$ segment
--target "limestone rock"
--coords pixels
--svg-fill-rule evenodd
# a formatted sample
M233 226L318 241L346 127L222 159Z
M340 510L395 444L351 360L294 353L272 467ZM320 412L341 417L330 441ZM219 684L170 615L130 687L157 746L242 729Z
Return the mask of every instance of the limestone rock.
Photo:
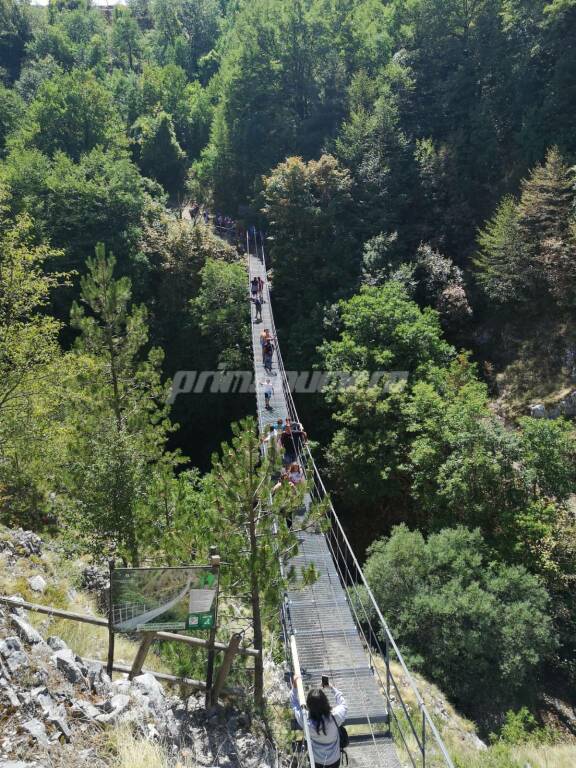
M87 675L88 683L92 691L100 695L106 695L110 691L111 683L110 677L108 675L101 664L94 662L86 664L88 672Z
M0 641L0 652L10 672L13 673L21 668L28 667L29 663L27 655L24 653L22 644L18 637L12 636Z
M46 731L44 726L36 717L22 723L22 728L25 730L40 744L47 747L49 743Z
M48 645L53 651L57 651L64 650L68 648L67 644L58 636L49 636L46 641Z
M101 713L94 705L87 701L79 699L73 701L71 712L72 716L89 721L95 720Z
M162 703L165 697L164 689L158 680L151 673L144 673L134 678L132 682L134 686L144 694L152 701L156 703Z
M66 648L55 652L52 656L52 660L55 664L58 670L62 672L68 681L74 683L82 682L84 679L81 669L77 662L73 653L70 649Z
M33 627L23 618L17 615L12 615L11 621L20 637L27 643L31 645L40 644L44 642L42 637L38 631Z
M0 700L4 699L8 704L9 708L14 710L20 708L21 704L16 692L8 683L5 679L0 677Z
M9 760L4 760L0 759L0 768L44 768L41 764L37 762L27 762L16 760L17 761Z
M28 583L31 589L36 592L42 593L46 590L47 584L44 578L40 575L35 575L35 576L28 578Z
M65 714L62 709L56 711L53 715L51 715L47 718L48 722L57 728L64 737L64 738L68 743L71 739L72 734Z
M113 696L111 700L107 701L105 706L106 710L103 714L100 714L95 718L98 723L107 724L115 723L124 712L130 707L131 701L130 697L125 694L117 694Z
M23 608L14 606L8 606L10 613L20 616L25 616L25 611ZM9 596L10 599L24 604L24 600L20 594L14 594Z

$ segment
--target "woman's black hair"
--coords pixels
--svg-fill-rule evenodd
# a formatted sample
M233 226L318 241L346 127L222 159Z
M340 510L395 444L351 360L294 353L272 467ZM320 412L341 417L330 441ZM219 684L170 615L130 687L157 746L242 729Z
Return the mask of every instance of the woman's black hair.
M325 718L329 718L331 713L331 708L328 700L323 690L318 688L310 690L307 695L307 705L309 717L314 722L318 735L321 730L326 736Z

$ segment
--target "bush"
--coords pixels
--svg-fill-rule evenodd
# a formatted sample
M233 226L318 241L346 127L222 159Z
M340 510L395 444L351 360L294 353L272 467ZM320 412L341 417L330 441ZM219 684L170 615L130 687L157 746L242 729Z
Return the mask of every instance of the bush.
M443 530L426 541L420 532L410 531L404 524L393 529L390 539L381 539L370 547L365 573L372 589L400 643L406 647L408 652L421 657L423 670L467 711L492 709L535 683L535 674L542 659L554 650L556 643L548 610L549 596L538 579L519 566L510 566L491 561L480 532L460 527Z

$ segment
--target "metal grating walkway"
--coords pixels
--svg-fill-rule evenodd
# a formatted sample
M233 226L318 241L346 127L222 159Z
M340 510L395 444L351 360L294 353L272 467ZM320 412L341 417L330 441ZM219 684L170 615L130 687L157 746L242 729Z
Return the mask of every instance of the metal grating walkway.
M319 577L312 586L298 588L297 584L288 594L288 607L290 622L295 636L305 687L320 686L322 674L327 674L334 685L342 691L349 705L347 725L352 726L355 733L364 734L360 741L353 740L347 750L351 767L356 768L401 768L392 740L388 735L388 714L385 699L371 670L369 658L354 621L345 590L342 585L324 534L304 533L300 535L299 552L290 562L298 573L302 567L314 563ZM262 323L254 323L255 311L252 307L252 330L258 417L261 431L279 418L284 419L290 415L277 365L277 354L274 354L273 370L276 375L268 376L263 367L260 340L260 333L266 328L275 333L265 266L255 254L248 255L250 279L259 275L265 283ZM275 391L271 401L272 410L266 411L262 385L268 377L272 383Z

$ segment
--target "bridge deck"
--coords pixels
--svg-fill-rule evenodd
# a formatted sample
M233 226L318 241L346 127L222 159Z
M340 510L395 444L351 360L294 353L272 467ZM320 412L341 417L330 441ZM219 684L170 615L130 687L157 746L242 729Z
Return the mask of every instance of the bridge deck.
M400 768L394 745L389 737L382 735L372 739L372 733L387 732L388 713L385 700L370 666L368 653L356 627L345 590L342 585L326 539L323 534L303 533L299 539L299 551L290 563L299 572L301 567L314 563L319 576L313 585L304 587L293 586L288 595L288 606L291 624L295 636L304 682L307 687L320 685L322 674L328 675L332 683L342 691L348 703L349 709L347 724L356 726L355 731L367 729L365 740L352 743L347 750L351 766L358 768ZM256 310L252 309L252 329L258 414L261 428L290 415L284 395L275 352L273 366L275 375L269 376L264 372L259 336L264 327L273 330L269 292L265 289L261 323L254 322ZM256 255L249 255L250 277L259 276L267 283L265 267ZM275 388L270 411L266 410L262 385L268 377Z

